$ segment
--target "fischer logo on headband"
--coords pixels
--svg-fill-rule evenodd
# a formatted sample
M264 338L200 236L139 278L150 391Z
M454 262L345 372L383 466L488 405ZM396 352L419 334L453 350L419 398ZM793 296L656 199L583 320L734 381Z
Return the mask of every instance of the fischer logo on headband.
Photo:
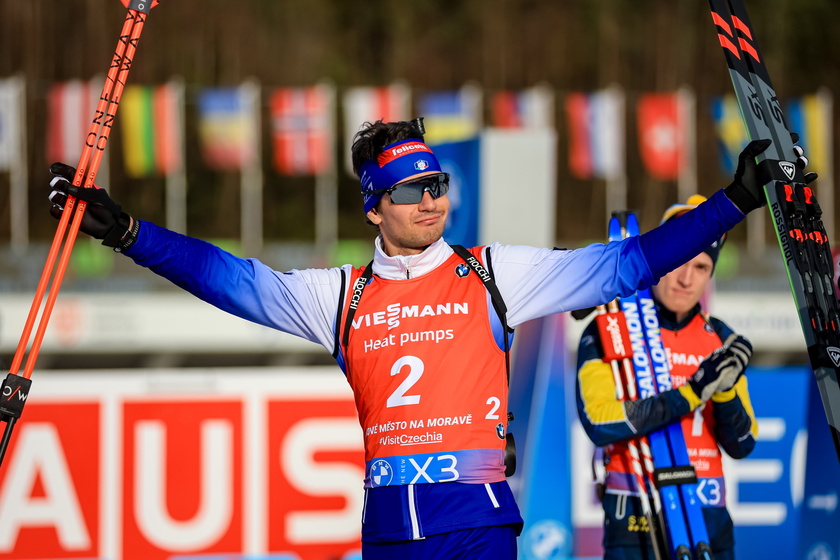
M386 190L399 183L419 173L442 172L440 165L431 149L424 143L418 139L407 139L386 146L376 160L370 160L364 163L360 170L360 179L364 201L364 211L368 212L377 204Z
M431 153L431 149L423 143L417 140L407 140L406 143L391 148L387 148L378 156L377 160L380 166L383 167L395 159L403 156L409 153L422 152Z

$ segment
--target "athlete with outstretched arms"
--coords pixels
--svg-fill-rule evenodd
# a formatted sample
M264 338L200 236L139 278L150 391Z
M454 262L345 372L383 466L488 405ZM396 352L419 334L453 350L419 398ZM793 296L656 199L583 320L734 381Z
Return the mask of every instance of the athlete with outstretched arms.
M366 123L355 136L351 156L360 180L366 218L378 231L370 265L279 272L254 259L237 258L213 245L129 216L101 189L80 189L71 185L72 169L59 163L52 166L52 214L60 217L67 194L89 202L81 230L210 304L239 317L316 342L333 355L352 388L364 439L366 467L364 510L362 514L362 550L364 558L444 559L457 558L515 560L516 540L523 522L506 479L505 454L508 418L507 352L515 326L545 315L594 306L650 285L696 255L765 200L756 180L755 157L768 144L753 141L741 156L744 163L732 183L692 211L636 238L570 250L492 244L457 253L442 237L449 209L448 180L416 121ZM510 203L539 205L542 201L518 199L512 187ZM484 282L494 281L499 298Z

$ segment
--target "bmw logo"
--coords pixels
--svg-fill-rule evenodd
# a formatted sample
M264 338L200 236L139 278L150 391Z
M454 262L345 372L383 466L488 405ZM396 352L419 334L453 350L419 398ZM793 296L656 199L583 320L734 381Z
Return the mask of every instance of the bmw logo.
M496 433L499 438L499 439L504 440L506 436L505 433L505 427L503 423L499 423L496 427Z
M462 278L466 277L469 273L469 267L465 263L461 263L456 267L455 271L456 275L460 278Z
M387 461L383 460L377 460L370 466L369 477L374 487L383 486L387 486L393 481L393 469Z

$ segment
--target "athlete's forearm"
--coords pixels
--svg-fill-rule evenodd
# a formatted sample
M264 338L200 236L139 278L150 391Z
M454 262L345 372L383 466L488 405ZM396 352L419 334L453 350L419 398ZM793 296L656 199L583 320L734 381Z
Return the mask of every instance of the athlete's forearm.
M199 298L222 310L247 320L319 343L330 349L341 274L339 269L318 269L280 273L257 260L237 257L209 243L165 229L148 222L142 222L137 242L125 253L139 265L145 267Z

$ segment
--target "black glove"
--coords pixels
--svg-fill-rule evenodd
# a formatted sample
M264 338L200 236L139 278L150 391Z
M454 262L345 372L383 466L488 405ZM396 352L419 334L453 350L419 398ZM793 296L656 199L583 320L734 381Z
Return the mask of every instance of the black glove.
M763 185L758 176L758 168L755 158L766 150L773 142L769 139L751 141L739 155L737 169L732 183L723 190L730 200L745 214L766 204L765 195L763 189Z
M710 399L714 393L726 391L732 388L746 369L752 354L752 347L750 342L743 336L732 334L725 342L723 346L715 351L701 363L696 373L689 379L688 383L697 396L704 402Z
M79 230L97 239L103 239L102 244L113 248L117 252L121 252L129 248L136 240L140 223L122 210L120 205L113 201L104 189L95 186L91 188L77 187L71 183L76 173L75 168L62 163L53 163L50 167L50 171L54 176L50 183L52 191L48 197L53 204L50 212L52 216L58 219L62 216L68 195L86 202L86 209Z

